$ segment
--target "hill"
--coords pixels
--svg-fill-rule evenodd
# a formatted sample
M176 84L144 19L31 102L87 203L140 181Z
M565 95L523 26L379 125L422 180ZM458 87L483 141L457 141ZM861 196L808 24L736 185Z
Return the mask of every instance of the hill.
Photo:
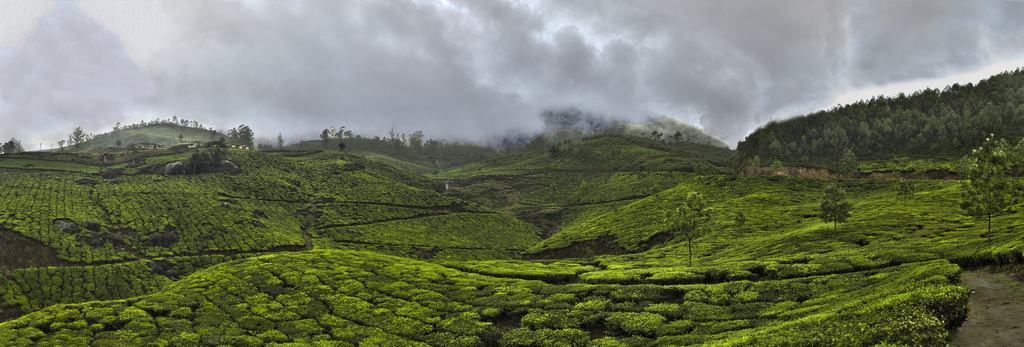
M951 179L915 180L917 191L906 199L895 194L897 182L874 175L895 168L948 166L948 157L916 155L862 162L858 178L837 179L826 171L821 175L739 175L737 151L696 141L678 141L605 132L500 152L470 145L367 139L367 156L326 149L352 139L327 137L309 150L258 151L181 147L108 153L21 153L0 155L0 291L0 345L120 346L358 346L942 346L970 314L970 289L960 283L964 267L1024 264L1024 203L993 219L993 238L985 237L985 224L963 215L959 205L960 185ZM664 215L694 191L706 197L711 213L710 231L690 244L668 230ZM819 221L819 195L830 182L846 190L854 211L849 221L838 226ZM202 164L207 173L182 175L177 165Z
M723 173L729 170L726 166L732 151L725 148L686 142L664 142L647 138L606 133L584 137L578 142L545 146L532 145L532 151L501 156L471 164L433 176L447 187L446 194L475 202L532 223L552 235L573 222L673 187L680 178L696 173Z
M905 209L894 209L890 181L842 180L860 213L838 234L814 218L814 195L825 181L811 178L723 175L728 149L690 143L673 144L621 135L602 135L574 144L487 159L432 179L339 151L226 152L240 170L196 175L159 175L165 165L212 149L152 152L152 157L99 161L100 154L4 156L0 180L4 201L0 238L18 251L2 256L6 274L0 277L0 345L268 345L289 343L321 345L405 345L474 346L715 344L724 346L873 345L880 343L937 346L967 317L968 288L959 285L959 265L1017 262L1024 258L1019 220L1005 216L994 223L1001 230L991 243L982 239L979 225L956 214L949 197L957 185L940 181L926 183ZM542 242L535 227L459 197L455 192L437 193L439 179L477 184L507 184L520 201L570 210L560 232ZM704 191L712 202L719 227L695 244L695 266L685 265L686 246L678 240L658 237L658 220L649 215L672 205L682 193ZM558 257L551 260L516 260L527 248L533 257ZM746 225L737 225L729 217L745 210ZM502 196L464 192L467 197Z
M227 135L208 129L189 126L183 126L176 124L155 122L152 124L120 127L112 131L94 136L86 141L66 148L66 151L83 152L99 148L118 148L118 141L122 146L129 147L135 145L148 144L166 147L176 145L183 142L198 142L202 143L219 140Z
M536 228L479 206L432 192L426 178L342 152L294 152L287 155L228 149L226 157L240 168L237 172L194 175L164 175L164 165L189 158L204 149L172 154L157 150L152 157L98 164L62 162L63 155L33 154L36 159L0 159L0 194L6 203L0 206L0 236L6 244L19 245L0 254L5 271L26 271L33 276L56 271L79 283L75 293L64 296L25 286L5 287L3 311L28 313L56 303L126 298L158 290L170 280L217 262L269 252L300 251L314 248L365 249L426 259L498 259L514 257L540 239ZM115 281L127 287L107 288L104 281ZM89 275L101 270L106 275Z
M650 121L645 124L616 123L603 130L603 132L616 134L620 134L638 136L651 136L653 132L657 134L654 137L660 140L673 140L678 136L679 140L725 148L729 146L717 138L690 124L671 117L664 117L663 119Z
M843 157L848 151L860 160L882 160L898 157L937 159L956 159L976 148L990 135L1016 142L1024 138L1024 108L1020 107L1024 100L1024 70L1019 69L990 77L975 84L949 86L942 90L932 89L920 90L909 95L901 93L893 97L882 96L781 121L772 122L756 130L738 144L737 151L746 163L755 158L765 167L777 159L785 165L806 166L837 170Z

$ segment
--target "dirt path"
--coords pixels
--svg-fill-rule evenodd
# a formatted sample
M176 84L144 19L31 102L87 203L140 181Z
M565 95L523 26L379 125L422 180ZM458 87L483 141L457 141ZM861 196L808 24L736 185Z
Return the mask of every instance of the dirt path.
M1020 346L1024 343L1024 285L1009 274L985 271L969 271L962 274L962 282L973 290L970 299L972 306L969 317L953 336L949 346L975 347Z

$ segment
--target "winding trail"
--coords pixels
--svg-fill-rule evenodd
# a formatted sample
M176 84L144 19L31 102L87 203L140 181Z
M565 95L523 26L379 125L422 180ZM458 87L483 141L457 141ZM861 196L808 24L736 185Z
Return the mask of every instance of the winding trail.
M974 271L965 271L962 276L962 282L973 290L970 299L972 307L968 318L952 337L949 346L972 347L982 347L1021 346L1024 342L1024 284L1013 278L1011 274L979 270Z

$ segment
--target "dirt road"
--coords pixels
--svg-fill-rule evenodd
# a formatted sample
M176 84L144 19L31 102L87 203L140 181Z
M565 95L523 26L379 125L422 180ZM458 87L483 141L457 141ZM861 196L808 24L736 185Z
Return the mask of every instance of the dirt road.
M1005 273L982 271L964 271L962 278L962 282L972 288L973 292L970 298L972 308L968 319L957 331L950 342L950 346L969 347L983 347L1024 346L1024 284Z

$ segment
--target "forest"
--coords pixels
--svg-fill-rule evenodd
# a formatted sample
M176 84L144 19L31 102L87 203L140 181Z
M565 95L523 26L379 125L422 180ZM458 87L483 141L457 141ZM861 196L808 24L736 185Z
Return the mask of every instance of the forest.
M920 90L908 95L903 93L891 97L881 96L781 121L774 121L759 128L738 144L737 151L744 161L767 166L778 160L784 165L822 167L838 170L844 157L850 155L859 160L888 159L902 156L920 158L957 159L977 147L989 136L1011 140L1016 143L1024 137L1024 70L1019 69L999 74L973 84L947 86L944 90L930 89Z

